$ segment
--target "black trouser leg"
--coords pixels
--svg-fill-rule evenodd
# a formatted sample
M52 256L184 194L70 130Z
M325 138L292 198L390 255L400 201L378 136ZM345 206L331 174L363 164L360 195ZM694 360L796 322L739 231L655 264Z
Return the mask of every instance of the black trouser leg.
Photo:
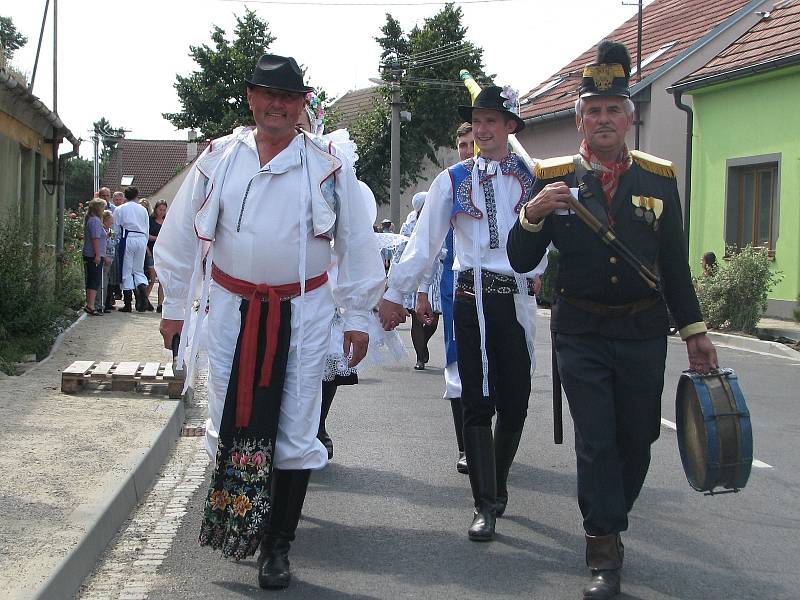
M259 558L259 587L273 589L287 588L291 579L288 555L301 515L310 475L310 470L273 470L274 483L270 521L261 546L261 554Z
M429 352L427 346L425 327L418 316L415 311L411 311L411 334L412 342L415 352L418 365L421 364L426 364L429 360Z
M463 422L463 406L460 398L451 398L450 401L459 454L459 458L457 462L457 471L463 474L468 474L468 465L464 449L463 434L464 425Z
M591 536L603 536L625 531L629 525L627 516L644 482L650 459L650 445L658 437L660 425L660 405L666 349L665 337L646 340L614 340L591 335L567 335L559 333L556 337L559 370L575 427L579 504L584 520L585 532Z
M333 443L331 438L326 429L326 420L335 395L338 387L334 381L322 381L322 396L320 422L317 437L326 448L329 460L333 458Z

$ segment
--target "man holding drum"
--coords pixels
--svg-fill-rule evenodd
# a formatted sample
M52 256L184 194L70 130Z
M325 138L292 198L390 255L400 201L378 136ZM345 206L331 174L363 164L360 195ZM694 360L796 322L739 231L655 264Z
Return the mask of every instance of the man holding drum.
M528 271L542 258L551 242L561 251L551 323L560 374L574 422L579 502L586 534L586 558L592 581L583 590L583 598L613 598L619 593L623 551L620 533L628 528L628 515L643 485L650 464L650 447L660 434L660 398L663 387L669 307L687 346L690 369L704 373L717 367L716 351L709 340L691 280L682 228L681 207L672 163L628 148L624 139L633 122L634 108L629 92L630 56L623 44L605 41L599 46L597 62L585 68L576 106L576 126L585 135L578 155L546 160L537 165L533 199L525 204L510 234L507 248L511 266L518 272ZM615 239L603 241L569 206L574 198L605 228L613 231Z

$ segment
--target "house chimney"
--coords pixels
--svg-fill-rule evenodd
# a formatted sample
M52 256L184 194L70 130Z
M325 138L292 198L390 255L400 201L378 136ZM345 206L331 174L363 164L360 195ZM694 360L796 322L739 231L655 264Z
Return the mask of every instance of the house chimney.
M196 141L197 137L197 133L194 129L190 129L188 133L187 154L187 158L186 162L189 163L196 158L198 149L198 145Z

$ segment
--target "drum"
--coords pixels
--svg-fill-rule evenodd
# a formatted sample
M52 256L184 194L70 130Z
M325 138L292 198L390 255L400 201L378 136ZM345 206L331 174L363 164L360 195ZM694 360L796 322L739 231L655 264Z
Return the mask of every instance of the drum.
M676 421L679 449L683 467L689 483L695 490L711 493L718 487L731 491L737 491L746 485L751 470L753 451L752 433L750 415L733 369L718 369L705 375L685 370L679 381L676 397Z

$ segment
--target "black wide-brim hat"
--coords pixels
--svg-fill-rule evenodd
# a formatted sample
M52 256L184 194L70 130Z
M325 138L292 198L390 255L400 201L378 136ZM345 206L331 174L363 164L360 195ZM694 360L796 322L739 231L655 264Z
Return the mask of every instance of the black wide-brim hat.
M263 54L255 66L251 79L246 80L248 85L274 89L304 94L313 91L312 87L306 86L303 81L303 73L294 58L270 54Z
M496 86L488 86L481 91L475 99L472 106L466 106L462 105L458 106L458 111L459 115L463 120L471 123L473 110L478 109L492 110L504 113L511 117L516 122L516 128L513 133L516 133L523 130L525 126L524 121L514 112L508 109L504 104L507 100L500 95L504 88Z

